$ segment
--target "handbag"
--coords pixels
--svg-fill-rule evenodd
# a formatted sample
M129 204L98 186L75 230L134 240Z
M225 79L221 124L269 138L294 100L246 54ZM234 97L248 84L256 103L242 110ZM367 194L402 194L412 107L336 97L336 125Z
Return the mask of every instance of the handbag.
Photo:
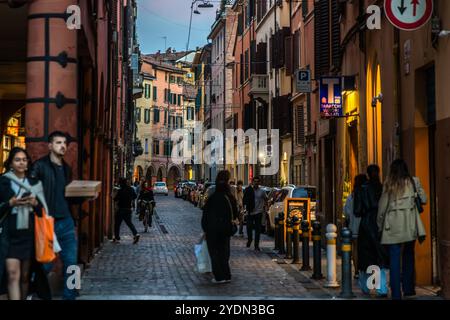
M196 263L195 270L196 271L200 273L207 273L212 272L211 260L210 258L206 240L203 236L202 238L198 244L195 244L194 249L196 259Z
M415 182L413 178L411 178L412 183L413 185L415 196L415 203L419 213L423 213L424 209L423 210L422 202L418 193L417 190Z
M56 257L54 249L54 218L49 216L48 215L44 208L42 208L42 216L35 215L35 252L36 260L41 263L49 263L53 261Z
M238 230L238 228L236 224L233 220L233 209L230 201L228 197L228 196L225 195L225 197L228 203L229 207L231 211L231 225L230 236L232 236L236 234Z

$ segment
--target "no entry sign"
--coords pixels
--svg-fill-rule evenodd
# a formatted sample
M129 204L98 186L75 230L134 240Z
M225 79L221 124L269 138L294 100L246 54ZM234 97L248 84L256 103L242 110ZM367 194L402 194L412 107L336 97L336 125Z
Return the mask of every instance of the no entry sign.
M384 6L386 15L391 23L397 28L409 31L418 29L428 22L432 15L433 11L433 0L385 0Z

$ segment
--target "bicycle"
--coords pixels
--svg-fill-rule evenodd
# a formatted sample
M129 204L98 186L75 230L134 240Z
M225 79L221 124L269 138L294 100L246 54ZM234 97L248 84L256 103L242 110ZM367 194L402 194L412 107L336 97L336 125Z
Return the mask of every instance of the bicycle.
M140 220L143 222L144 226L144 233L148 232L148 228L152 226L152 219L153 213L154 201L141 200L140 203Z

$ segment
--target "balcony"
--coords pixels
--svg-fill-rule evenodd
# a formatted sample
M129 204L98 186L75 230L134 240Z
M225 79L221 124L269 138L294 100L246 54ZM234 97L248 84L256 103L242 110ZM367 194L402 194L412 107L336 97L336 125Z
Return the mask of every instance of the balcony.
M251 85L249 94L251 94L255 96L255 98L259 96L259 97L266 98L266 101L267 100L269 92L269 82L268 75L259 75L253 74L251 77Z

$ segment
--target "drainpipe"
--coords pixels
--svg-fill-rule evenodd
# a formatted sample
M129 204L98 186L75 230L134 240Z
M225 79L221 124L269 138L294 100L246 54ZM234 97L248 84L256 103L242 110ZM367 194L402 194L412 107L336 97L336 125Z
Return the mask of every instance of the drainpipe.
M294 169L293 171L295 155L294 154L294 126L293 124L294 120L292 120L292 127L291 146L291 154L290 169L289 167L290 173L290 177L291 183L294 183ZM289 26L291 34L292 36L292 1L290 1L289 4ZM293 79L291 74L290 89L291 95L292 97L292 92L294 91L293 86ZM294 115L293 104L292 102L291 107L291 114ZM293 42L292 45L293 47Z
M402 119L401 115L402 103L401 73L402 72L401 68L400 45L400 29L394 28L394 55L395 71L396 69L395 76L395 82L394 89L396 93L396 106L395 110L396 128L396 146L397 150L395 150L397 154L397 158L403 158L402 145L402 136L401 138L402 130Z

